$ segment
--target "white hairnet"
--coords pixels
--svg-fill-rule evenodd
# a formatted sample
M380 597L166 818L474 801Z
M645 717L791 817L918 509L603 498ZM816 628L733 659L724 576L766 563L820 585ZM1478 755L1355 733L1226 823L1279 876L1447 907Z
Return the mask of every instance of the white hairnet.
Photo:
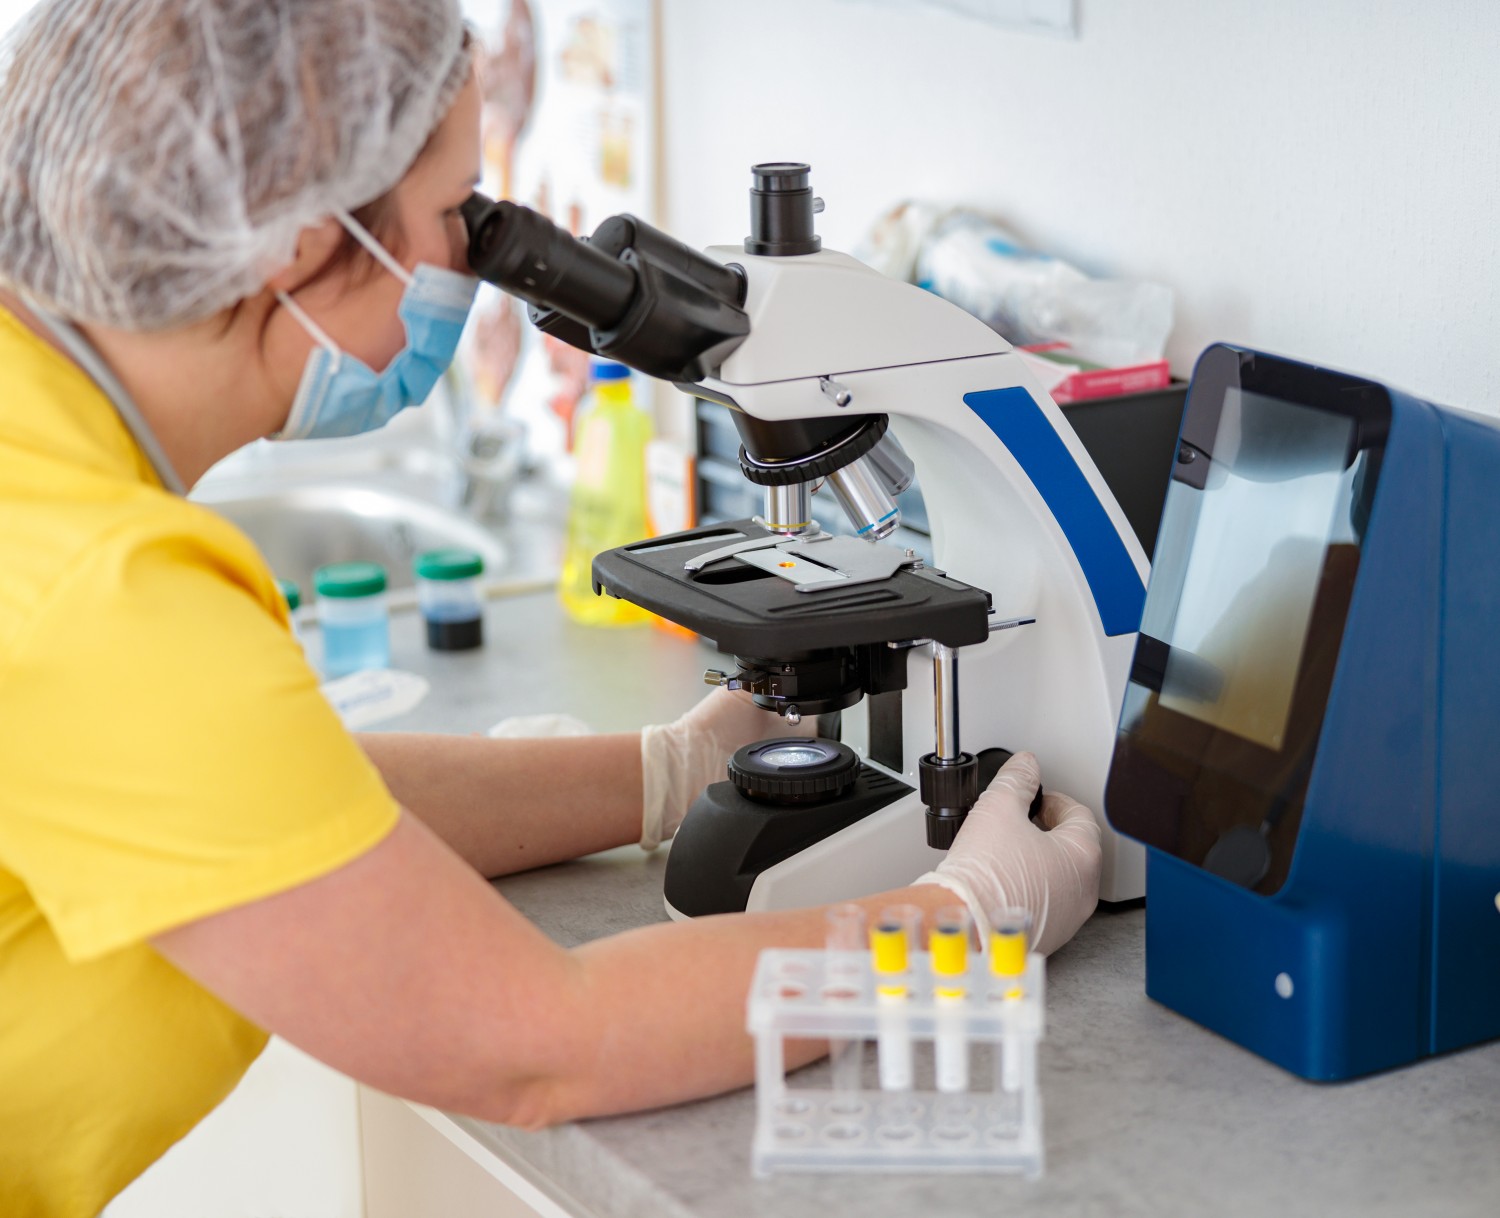
M0 282L75 320L152 331L201 320L261 289L269 275L292 260L299 230L322 221L334 207L357 208L387 192L401 179L460 90L470 70L458 0L45 0L0 44Z

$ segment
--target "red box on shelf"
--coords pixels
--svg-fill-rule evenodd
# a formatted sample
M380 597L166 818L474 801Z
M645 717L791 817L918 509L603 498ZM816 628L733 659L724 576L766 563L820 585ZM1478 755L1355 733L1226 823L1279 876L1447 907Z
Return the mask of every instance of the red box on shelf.
M1043 386L1059 404L1152 391L1168 387L1171 378L1168 361L1161 359L1123 367L1102 367L1072 356L1066 343L1057 342L1017 348L1043 382Z

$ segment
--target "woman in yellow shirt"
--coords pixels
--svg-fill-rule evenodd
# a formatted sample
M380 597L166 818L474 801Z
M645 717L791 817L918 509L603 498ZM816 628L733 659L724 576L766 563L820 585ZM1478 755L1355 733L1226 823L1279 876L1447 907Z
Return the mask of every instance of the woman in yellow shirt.
M16 1217L92 1215L224 1097L272 1031L361 1081L428 1105L526 1125L658 1105L745 1084L752 1070L741 1012L758 950L820 941L823 914L813 910L650 927L567 952L530 926L483 878L638 840L649 848L670 835L694 792L719 775L727 752L769 730L761 711L718 692L674 724L616 736L525 742L389 735L355 741L324 702L293 638L269 569L242 533L180 495L216 461L254 438L354 434L419 401L449 358L472 293L460 208L478 176L480 102L456 0L43 0L0 52L0 1212ZM938 874L898 895L927 909L954 900L1030 903L1043 950L1067 939L1095 905L1098 832L1086 811L1053 794L1047 834L1026 822L1036 768L1022 757L989 789Z

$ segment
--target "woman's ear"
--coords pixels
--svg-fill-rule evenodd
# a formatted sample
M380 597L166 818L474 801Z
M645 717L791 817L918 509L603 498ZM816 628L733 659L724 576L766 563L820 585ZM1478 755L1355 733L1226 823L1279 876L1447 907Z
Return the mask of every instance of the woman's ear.
M268 290L291 294L311 280L328 262L343 241L344 229L337 219L330 217L318 224L302 229L298 237L294 260L267 279Z

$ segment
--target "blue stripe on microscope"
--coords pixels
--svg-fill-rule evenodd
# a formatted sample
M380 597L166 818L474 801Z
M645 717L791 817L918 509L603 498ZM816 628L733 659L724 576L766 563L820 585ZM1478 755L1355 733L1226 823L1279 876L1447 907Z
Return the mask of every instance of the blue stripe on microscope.
M889 520L894 516L898 515L899 508L887 513L878 520L864 526L858 530L856 535L861 536Z
M969 393L963 399L1014 456L1044 500L1073 549L1091 591L1106 635L1113 636L1138 631L1145 601L1145 587L1118 532L1070 452L1026 389L1017 387Z

